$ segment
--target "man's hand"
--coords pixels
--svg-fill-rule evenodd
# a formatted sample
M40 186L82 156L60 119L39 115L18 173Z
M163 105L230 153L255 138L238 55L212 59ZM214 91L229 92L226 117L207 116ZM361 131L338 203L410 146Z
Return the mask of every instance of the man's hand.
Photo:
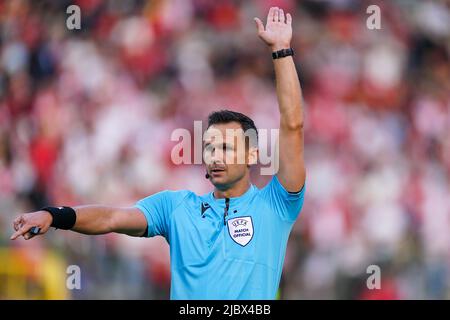
M30 232L31 228L35 227L39 228L39 234L43 234L47 232L51 224L53 219L50 213L46 211L37 211L32 213L22 214L15 218L13 222L13 226L16 232L12 235L10 239L14 240L20 236L22 236L27 240L32 238L36 235Z
M283 10L276 7L271 7L268 14L267 19L266 27L264 28L263 22L258 18L254 18L257 28L259 37L274 51L289 48L292 36L292 18L289 13L285 14Z

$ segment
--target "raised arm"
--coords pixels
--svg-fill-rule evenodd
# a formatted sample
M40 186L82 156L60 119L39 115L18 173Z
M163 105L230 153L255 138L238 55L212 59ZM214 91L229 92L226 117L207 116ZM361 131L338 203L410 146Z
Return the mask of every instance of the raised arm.
M142 236L147 228L147 222L144 215L139 209L131 207L127 208L120 208L101 206L89 205L91 206L82 206L74 207L76 214L76 220L75 225L69 230L84 234L95 235L113 232L126 234L132 236ZM35 236L29 230L34 227L39 227L39 234L45 234L51 226L53 219L51 214L46 211L38 211L19 215L13 222L13 226L16 232L11 237L11 241L21 236L28 240Z
M278 177L280 182L288 192L293 192L300 191L304 184L306 175L304 160L303 110L303 103L300 84L294 62L292 56L288 56L273 60L276 80L276 90L279 107L280 115L279 158L279 166ZM290 44L292 36L292 18L289 13L285 14L283 10L273 6L269 11L265 28L260 19L256 18L255 19L259 37L268 45L272 52L290 48Z

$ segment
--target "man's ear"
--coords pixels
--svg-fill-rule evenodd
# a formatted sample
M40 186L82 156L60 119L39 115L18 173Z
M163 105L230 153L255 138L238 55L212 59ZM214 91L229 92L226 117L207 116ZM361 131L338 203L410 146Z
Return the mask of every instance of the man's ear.
M249 166L257 164L258 159L259 151L257 147L250 147L248 153L248 164Z

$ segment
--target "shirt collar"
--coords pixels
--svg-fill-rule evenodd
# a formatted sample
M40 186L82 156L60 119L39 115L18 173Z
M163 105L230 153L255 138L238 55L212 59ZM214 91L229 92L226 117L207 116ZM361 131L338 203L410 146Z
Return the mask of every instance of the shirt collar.
M229 198L230 200L229 205L232 206L238 206L248 201L252 198L256 188L252 183L245 193L240 196L236 197ZM210 192L208 196L208 200L210 204L216 204L220 206L221 207L225 207L225 198L220 198L218 199L214 197L214 191Z

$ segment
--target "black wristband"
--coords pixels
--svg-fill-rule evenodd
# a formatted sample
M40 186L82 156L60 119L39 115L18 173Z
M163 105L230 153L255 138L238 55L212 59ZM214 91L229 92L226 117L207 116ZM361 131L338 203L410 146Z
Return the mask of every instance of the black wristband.
M288 49L283 49L273 52L272 53L272 57L273 59L277 59L288 56L293 56L294 54L294 52L292 48L286 48Z
M58 229L68 230L72 228L75 224L76 220L76 213L73 208L64 206L65 207L45 207L40 210L49 212L52 216L53 219L50 227L54 227Z

